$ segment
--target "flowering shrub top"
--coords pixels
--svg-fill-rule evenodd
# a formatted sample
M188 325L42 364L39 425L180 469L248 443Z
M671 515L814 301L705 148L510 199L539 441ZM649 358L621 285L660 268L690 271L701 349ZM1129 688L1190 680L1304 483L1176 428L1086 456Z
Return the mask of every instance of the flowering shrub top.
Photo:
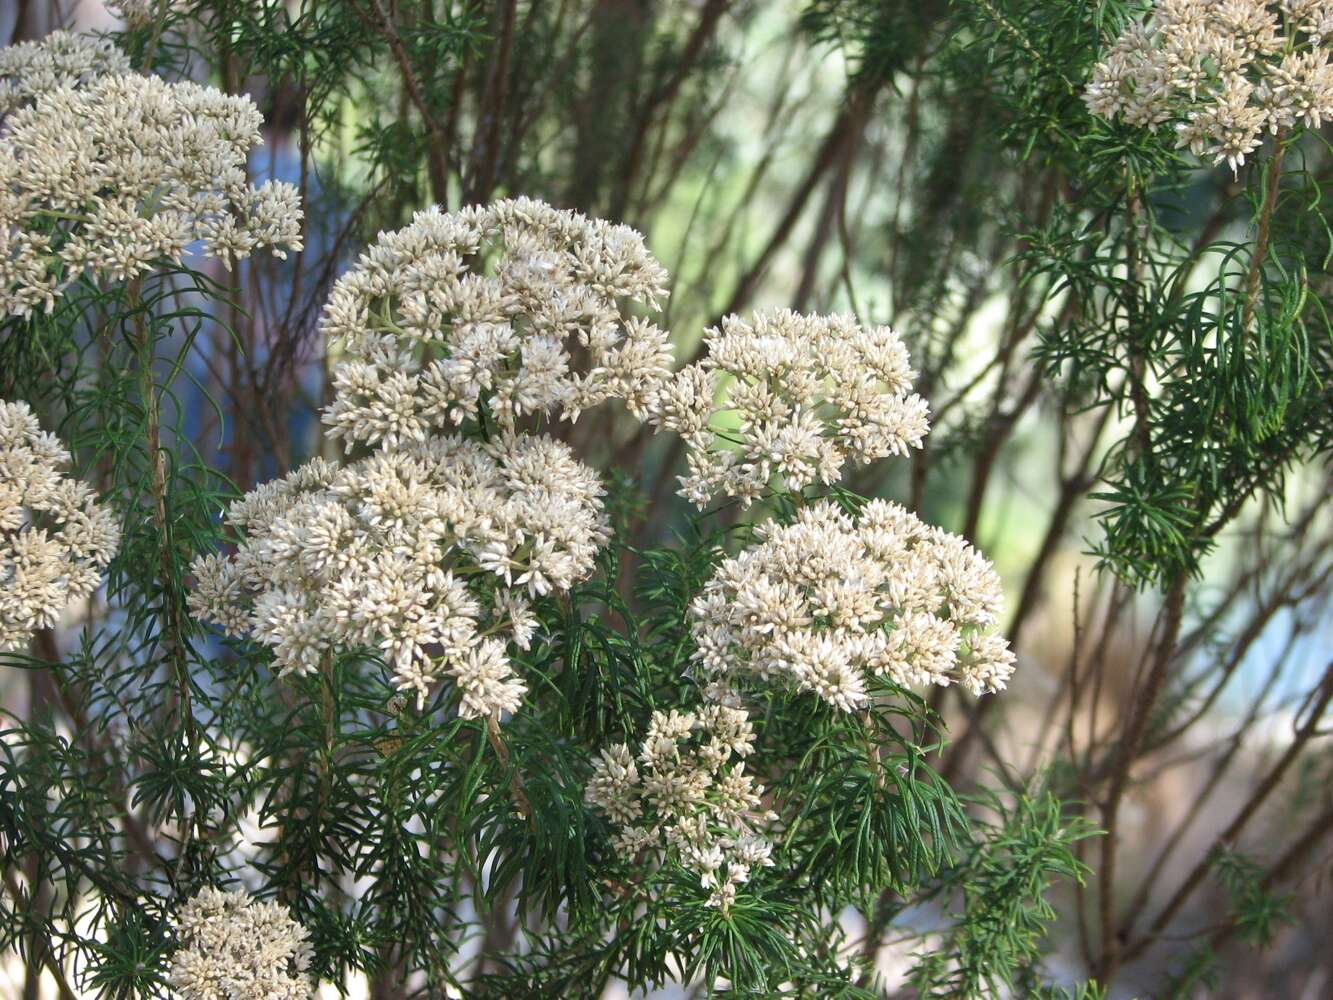
M369 455L337 466L319 459L235 502L226 517L240 538L235 556L200 556L190 606L198 616L272 648L280 672L314 673L338 652L377 647L421 706L437 682L453 680L461 717L498 719L517 710L528 687L510 654L526 651L542 620L530 597L568 590L592 572L597 551L610 539L599 478L564 445L519 426L619 398L635 414L686 438L691 471L682 492L701 506L722 494L745 503L838 480L846 462L863 464L920 446L927 429L927 403L914 393L908 351L892 329L778 310L727 319L706 337L707 356L672 376L665 335L623 305L654 306L666 277L635 232L523 199L455 213L423 212L406 229L381 235L330 294L321 327L346 353L333 372L334 399L323 416L330 436ZM702 701L654 712L637 756L623 742L600 751L586 798L617 825L616 847L631 863L680 864L710 891L709 904L726 911L755 868L774 865L768 837L779 817L761 806L764 789L744 767L757 739L745 707L748 679L781 678L845 711L869 706L871 674L901 685L962 683L978 694L1003 688L1014 659L994 627L1002 595L991 565L962 539L928 527L896 505L876 500L855 520L825 501L802 511L793 523L760 527L761 543L722 563L689 609Z
M871 0L777 6L804 46L766 46L739 4L637 5L624 58L603 58L626 26L535 3L497 19L475 4L332 3L105 0L126 30L107 39L62 33L0 52L0 399L0 455L0 676L6 680L0 946L19 949L28 989L199 999L309 996L316 980L386 996L578 996L668 988L756 996L875 996L885 942L916 952L901 987L925 998L1049 993L1056 906L1086 919L1084 1000L1163 962L1217 874L1237 904L1201 932L1200 970L1220 940L1282 909L1270 857L1245 858L1259 802L1181 866L1124 886L1142 767L1205 730L1254 637L1292 647L1236 738L1307 690L1287 767L1318 753L1333 690L1301 661L1308 615L1327 596L1328 508L1317 464L1329 449L1330 312L1325 215L1333 0L999 0L895 7ZM1035 645L1071 609L1063 681L1050 687L1031 753L1017 754L989 709L1016 669L1001 625ZM969 541L996 503L1022 511L996 525L1023 599L1007 612L995 568ZM314 197L313 253L276 265L304 236L297 187L261 181L261 134ZM842 308L888 302L904 336L873 318L777 310L787 277L795 300ZM1293 833L1280 861L1321 831L1320 803L1274 796ZM654 228L640 232L515 195L536 187ZM900 489L969 525L964 540L881 498ZM855 70L847 88L770 85L820 75L807 56ZM1091 873L1079 840L1105 832L1091 894L1056 888ZM1117 686L1111 649L1129 650L1144 667ZM649 249L669 248L682 273L672 281ZM927 450L925 434L947 412L953 430ZM1277 525L1267 501L1287 498L1293 516ZM725 300L740 314L693 326ZM1072 610L1050 586L1073 576Z

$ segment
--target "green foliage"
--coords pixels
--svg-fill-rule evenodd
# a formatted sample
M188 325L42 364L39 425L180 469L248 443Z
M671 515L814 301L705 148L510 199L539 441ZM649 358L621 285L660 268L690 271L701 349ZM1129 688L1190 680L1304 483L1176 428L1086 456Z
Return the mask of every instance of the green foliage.
M1277 929L1292 922L1289 895L1270 891L1262 884L1263 867L1240 853L1228 850L1218 854L1214 867L1218 879L1229 893L1236 916L1235 924L1239 933L1248 941L1257 946L1263 947L1271 944Z
M841 49L852 60L853 80L858 86L869 87L893 83L895 76L930 47L933 33L942 25L945 4L931 1L920 3L895 1L872 4L851 0L813 0L806 4L800 18L800 26L818 42Z
M813 708L806 697L771 701L763 723L765 732L797 734L789 752L795 766L771 787L779 801L789 798L794 808L783 846L801 859L800 874L808 881L821 904L834 911L850 903L870 913L876 896L884 889L907 895L948 861L967 822L956 799L926 764L928 754L941 746L922 719L924 707L909 694L896 689L891 693L907 702L902 708L876 706L860 719Z
M975 844L939 887L949 908L957 907L955 917L943 934L943 940L918 957L911 979L923 997L966 997L995 995L1000 988L1031 996L1041 981L1030 978L1045 949L1049 926L1057 913L1046 897L1054 883L1065 880L1081 882L1090 869L1076 858L1072 845L1096 832L1080 817L1066 815L1060 801L1048 791L1036 790L1019 795L1011 805L989 796L984 804L998 816L992 824L974 823ZM1095 986L1083 986L1071 996L1098 997Z

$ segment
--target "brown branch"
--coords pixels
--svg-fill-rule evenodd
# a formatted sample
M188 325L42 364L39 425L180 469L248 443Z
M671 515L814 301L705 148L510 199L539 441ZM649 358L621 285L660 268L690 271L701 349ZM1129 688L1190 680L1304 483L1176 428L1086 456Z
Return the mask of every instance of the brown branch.
M1187 716L1169 730L1153 739L1149 751L1155 750L1177 740L1209 712L1231 679L1244 661L1245 656L1262 634L1279 610L1296 607L1304 599L1313 595L1333 568L1329 568L1311 587L1277 597L1266 602L1254 613L1238 640L1234 643L1223 667L1209 692Z
M1182 621L1186 578L1182 575L1175 579L1166 596L1163 609L1163 626L1149 672L1124 725L1120 742L1114 757L1108 792L1102 807L1102 824L1104 829L1099 870L1099 918L1102 954L1095 978L1105 987L1113 979L1121 963L1121 943L1114 928L1114 909L1119 811L1133 765L1147 731L1148 722L1160 696L1176 647Z
M643 171L643 179L633 204L635 215L648 219L668 200L682 176L693 164L692 156L731 100L738 72L729 77L725 86L679 141L670 149L669 166L661 182L656 184L665 143L665 130L660 130L647 171Z
M861 89L852 92L827 132L809 169L789 200L788 205L763 248L738 281L728 302L721 315L733 314L746 305L776 253L787 241L824 175L838 160L845 143L861 127L873 104L874 90Z
M45 940L38 941L35 934L31 946L38 953L40 960L51 974L56 983L61 1000L78 1000L78 996L71 986L60 963L49 946L49 942ZM31 901L25 899L22 887L18 883L10 869L6 867L3 872L4 886L17 905L32 915Z
M1059 478L1059 492L1037 554L1029 565L1019 599L1005 631L1014 650L1020 650L1024 626L1039 604L1048 565L1058 551L1077 501L1085 495L1093 480L1090 472L1102 434L1109 421L1110 409L1104 407L1094 425L1093 431L1072 472ZM993 710L996 700L991 697L973 703L969 713L967 727L946 758L941 773L947 780L958 773L977 730ZM1073 675L1077 669L1077 660L1072 658L1069 667L1063 674L1060 689L1055 696L1056 703L1062 698L1065 685L1074 683ZM1039 753L1049 725L1055 720L1054 705L1052 711L1045 714L1042 731L1034 746L1034 754ZM1078 633L1077 610L1074 632Z
M55 668L59 666L60 660L50 629L43 629L37 633L36 647L41 657L51 665L51 688L79 741L117 781L117 786L124 794L118 795L116 809L125 827L126 834L146 867L151 863L161 861L146 828L130 810L130 798L125 788L123 779L127 772L124 762L112 759L108 748L95 739L96 728L79 705L69 687L61 681Z
M1261 207L1255 246L1246 278L1244 303L1241 323L1239 349L1243 352L1249 329L1253 320L1269 245L1271 222L1277 203L1280 187L1282 162L1285 154L1285 133L1280 128L1274 138L1274 152L1267 165L1265 197Z
M1233 843L1261 806L1278 786L1283 776L1300 755L1309 741L1318 735L1323 714L1333 699L1333 662L1329 662L1319 688L1314 695L1307 717L1298 729L1285 753L1267 774L1225 830L1220 833L1209 850L1184 880L1154 921L1146 934L1126 950L1124 957L1127 961L1141 953L1160 937L1175 916L1201 884L1221 852Z
M1333 830L1333 806L1330 806L1316 818L1260 880L1260 887L1267 892L1293 876L1298 868L1305 868L1305 860ZM1215 954L1241 928L1237 915L1232 915L1222 926L1215 929L1209 937L1207 948ZM1175 1000L1185 996L1186 981L1182 980L1170 997Z
M918 54L912 77L912 83L903 119L905 134L902 153L898 163L895 197L889 228L891 238L886 269L894 310L898 309L901 304L899 273L900 250L904 242L902 226L902 210L907 198L907 184L913 168L916 148L921 136L920 119L920 99L923 86L922 71L927 53L923 51Z
M1017 605L1006 630L1012 645L1018 646L1025 623L1038 605L1047 565L1059 547L1075 505L1092 485L1092 470L1098 447L1112 411L1106 406L1098 416L1088 442L1077 460L1074 471L1060 477L1060 490L1038 552L1028 569Z
M996 403L988 420L982 446L974 463L972 481L962 531L964 537L975 543L984 499L999 454L1021 416L1034 404L1043 385L1042 373L1034 370L1018 397L1007 411L1000 411L999 400L1003 393L1003 382L996 389Z
M361 10L360 3L355 0L349 6L361 21L385 39L398 66L410 100L420 115L434 142L427 144L428 171L434 200L445 203L448 195L448 167L445 158L448 149L446 133L430 109L423 94L404 44L391 18L379 0L368 0L374 15L373 19Z
M514 112L510 117L510 126L504 148L504 157L501 175L506 176L512 172L514 161L523 146L524 138L549 108L544 98L559 93L560 82L568 73L584 50L581 46L584 36L592 27L595 21L595 14L589 14L572 32L565 50L558 61L551 62L549 71L532 74L532 83L521 93L516 93L511 101ZM561 37L570 4L562 2L550 32L550 37ZM450 110L451 136L456 127L458 103L456 99ZM519 37L529 37L527 22L519 33ZM531 20L538 7L535 3L530 9L527 21ZM455 85L455 93L461 90L460 82Z
M621 219L627 210L630 193L642 164L644 148L650 128L660 108L673 102L680 89L714 34L722 17L734 0L707 0L699 14L698 20L680 56L674 72L647 95L635 118L634 130L629 142L616 193L611 204L611 217Z
M510 774L510 787L520 816L528 820L536 832L535 821L521 775L516 768L512 768L510 751L500 729L498 710L487 717L486 726L487 739L501 764Z
M150 465L152 506L150 516L157 538L156 551L161 588L161 640L176 678L183 730L191 747L197 749L198 735L194 724L190 680L185 654L185 622L181 613L181 602L176 586L176 554L173 550L171 527L167 506L168 474L161 440L159 398L154 376L154 340L150 326L146 321L146 306L142 303L140 279L136 278L129 285L128 292L139 373L139 389L145 417L145 444Z
M499 161L500 127L507 108L511 56L513 48L516 13L516 0L507 0L501 10L498 46L488 67L485 88L478 113L478 124L464 197L464 204L475 204L488 200L496 184L496 169Z
M1262 689L1258 692L1245 716L1233 732L1229 744L1185 815L1159 851L1154 862L1141 880L1139 888L1127 909L1121 923L1127 931L1132 928L1150 901L1153 889L1160 885L1160 879L1168 862L1188 832L1203 815L1203 810L1221 784L1244 745L1244 739L1258 718L1263 706L1281 674L1299 631L1293 630L1283 654L1276 659Z

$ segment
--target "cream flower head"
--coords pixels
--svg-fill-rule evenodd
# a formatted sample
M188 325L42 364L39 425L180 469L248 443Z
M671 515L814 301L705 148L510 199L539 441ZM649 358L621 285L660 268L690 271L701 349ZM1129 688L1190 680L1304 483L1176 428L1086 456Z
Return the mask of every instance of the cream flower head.
M27 404L0 402L0 652L21 649L36 630L53 627L70 604L88 597L96 590L119 542L119 528L111 511L96 502L93 491L83 483L62 476L59 470L69 462L69 454L54 436L43 432Z
M1001 583L989 562L961 537L928 526L899 505L875 499L854 519L827 500L800 511L792 524L762 526L760 543L723 562L691 606L697 661L706 680L726 683L747 678L784 682L813 693L840 710L853 711L869 703L868 680L882 674L900 686L961 683L976 694L1002 689L1014 668L1007 642L993 630L1002 604Z
M208 887L182 905L174 921L179 945L172 958L168 981L181 1000L307 1000L314 995L315 985L308 971L312 955L306 929L296 922L278 902L260 902L239 889L230 892Z
M754 731L745 710L714 703L690 712L654 712L637 758L624 743L602 750L585 791L586 800L616 825L615 846L627 860L649 851L659 860L670 853L699 877L701 886L710 890L710 904L726 912L735 898L737 886L747 881L755 868L772 866L770 842L764 834L778 817L761 807L764 788L745 768L745 759L754 749Z
M1260 144L1264 135L1299 126L1316 128L1333 115L1333 67L1329 63L1328 40L1333 27L1333 6L1322 0L1158 0L1146 21L1130 23L1094 70L1083 97L1093 113L1145 127L1173 122L1179 144L1236 170Z
M635 230L519 198L447 214L435 208L417 214L409 227L380 237L333 289L322 319L323 334L342 349L342 359L333 372L334 399L324 418L331 434L349 447L361 443L392 448L479 419L483 408L499 429L515 429L521 419L560 415L574 420L581 411L617 398L638 415L672 366L666 334L633 310L656 308L667 276Z
M265 247L280 257L301 246L301 213L296 187L276 180L254 187L246 176L246 154L260 142L261 115L250 100L189 82L169 83L155 77L121 75L101 78L83 88L58 88L8 116L0 130L0 307L8 314L26 315L38 307L51 308L60 291L84 272L119 281L148 272L165 261L180 261L192 243L201 243L203 254L221 259L227 266Z
M889 327L864 327L848 316L806 316L787 310L760 311L750 321L731 315L706 335L707 357L677 373L656 395L650 419L657 427L682 434L688 446L689 475L683 477L681 494L702 509L718 497L735 497L747 506L775 485L796 492L814 483L832 484L841 478L846 463L864 464L919 447L928 429L928 404L909 389L913 378L907 351L897 334Z
M57 30L36 41L22 42L0 49L0 116L26 105L41 96L60 89L83 87L102 77L127 73L132 69L129 60L108 38Z
M459 691L461 716L480 717L517 709L526 687L509 663L508 646L527 649L535 627L530 598L567 589L590 573L608 534L598 478L562 444L546 437L516 436L487 444L455 437L438 437L337 468L319 459L246 495L231 507L227 519L242 537L235 556L202 555L191 567L197 581L189 599L193 612L236 636L249 636L273 649L280 672L313 673L327 654L360 647L378 648L395 669L400 687L416 691L420 704L435 681L450 676Z

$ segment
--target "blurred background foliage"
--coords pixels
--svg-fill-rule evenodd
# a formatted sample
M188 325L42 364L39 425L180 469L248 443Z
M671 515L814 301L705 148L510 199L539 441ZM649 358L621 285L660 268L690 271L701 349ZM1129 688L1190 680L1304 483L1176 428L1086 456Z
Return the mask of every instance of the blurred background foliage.
M673 278L663 322L687 361L720 316L764 305L853 313L904 335L934 420L925 450L852 478L856 493L896 498L972 540L997 561L1010 593L1007 630L1020 658L1013 691L982 702L942 689L932 701L949 739L931 758L984 827L975 855L957 854L933 895L899 896L892 850L878 899L854 899L836 885L841 849L885 850L878 834L829 848L827 982L808 970L800 995L915 995L1324 996L1332 986L1330 662L1333 525L1330 521L1330 236L1324 207L1333 158L1318 133L1231 171L1203 167L1161 132L1134 129L1089 115L1081 90L1107 39L1144 5L1120 0L498 0L178 0L120 38L140 68L253 95L268 124L251 170L300 184L308 216L305 253L215 274L227 306L204 317L182 307L159 336L179 365L164 376L178 505L172 537L186 551L230 490L244 490L328 449L316 421L334 356L315 329L327 288L369 240L433 202L452 208L519 193L638 227ZM438 931L454 942L410 957L414 968L468 964L474 995L559 995L590 973L525 924L525 909L504 895L489 913L452 913ZM644 496L618 492L619 513L640 548L690 530L685 504L672 498L680 447L617 413L559 430L583 454L643 484ZM414 934L412 880L437 878L432 859L369 845L364 857L402 859L374 904L403 922L364 942L357 919L321 910L324 968L378 997L402 996L408 980L385 942ZM152 764L152 737L133 750L146 783L127 788L113 767L90 793L136 837L154 836L156 814L228 808L234 789ZM114 412L133 391L59 378L23 361L44 346L40 319L0 346L0 396L46 401L51 413ZM38 671L0 677L11 714L60 713L97 731L97 692L116 691L115 678L94 670L63 688ZM60 27L119 28L96 0L19 0L0 14L0 31L17 41ZM98 980L120 990L152 956L151 917L113 906L121 944L107 949ZM625 618L671 607L676 578L707 570L663 561L647 594L621 579ZM338 838L312 823L265 874L280 886ZM709 969L769 959L757 929L755 941L704 935ZM232 676L234 725L289 710ZM96 774L107 748L72 739L39 756ZM45 957L19 935L15 995L35 996ZM528 870L522 892L559 900L581 876L552 868L545 883ZM570 749L519 729L516 756L561 762ZM70 858L57 865L70 880L93 878L109 901L131 888ZM849 994L834 988L834 955L853 954L870 970ZM321 790L351 816L370 806L354 782ZM543 860L578 867L584 855L559 843L539 847ZM629 944L615 959L629 969L663 959ZM54 890L23 897L32 914L74 895ZM421 811L448 832L448 803L433 800ZM361 755L388 731L345 735ZM339 696L373 708L382 692L346 690ZM150 687L120 693L151 705L163 692ZM133 444L101 465L145 460ZM153 609L180 601L169 592L147 595ZM209 851L186 835L172 852ZM156 641L131 626L116 641ZM577 816L560 837L581 842Z

